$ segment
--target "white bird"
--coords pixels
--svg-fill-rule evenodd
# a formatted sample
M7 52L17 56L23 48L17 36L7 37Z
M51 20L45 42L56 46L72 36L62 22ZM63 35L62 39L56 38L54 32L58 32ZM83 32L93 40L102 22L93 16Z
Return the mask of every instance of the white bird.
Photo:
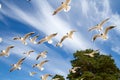
M108 38L107 33L108 35L108 31L116 27L117 26L108 26L103 33L94 35L93 37L93 41L94 41L99 37L100 37L105 40L109 39Z
M21 70L21 66L26 57L21 59L15 64L10 65L13 67L10 69L10 73L11 72L17 69L20 70Z
M43 80L48 80L46 79L50 76L51 77L53 76L50 74L44 74L46 75L42 75L41 78Z
M88 30L88 31L97 30L101 31L103 28L103 24L104 24L111 18L108 18L104 20L100 23L93 27Z
M71 6L69 5L71 1L72 0L66 0L66 1L61 3L61 6L56 9L53 13L53 15L55 15L62 10L65 10L63 11L68 12L71 8Z
M61 40L55 45L58 46L62 47L63 45L62 44L64 40L68 38L72 39L73 33L77 31L73 30L69 32L61 38Z
M45 58L48 56L45 54L49 53L46 51L42 51L44 52L39 53L37 57L36 58L37 61L40 57Z
M73 67L73 68L69 70L69 72L76 73L76 70L81 68L79 67Z
M96 56L94 54L98 52L99 50L100 49L90 52L92 53L84 54L85 55L91 57L92 57Z
M54 80L60 80L60 78L53 78L55 79L51 79Z
M43 42L48 42L50 45L52 42L52 38L56 36L57 34L58 33L55 33L51 34L45 37L38 42L38 44L45 43Z
M1 50L0 55L0 56L4 56L8 57L10 54L9 53L10 49L14 48L14 46L8 46L5 50Z
M27 45L26 39L32 35L33 34L35 33L33 32L29 32L31 33L27 33L24 37L14 37L13 40L19 40L25 45Z
M43 65L49 61L50 60L45 60L43 61L38 64L35 64L34 63L33 68L36 67L41 71L43 71L44 70Z
M29 39L31 43L36 44L37 44L36 39L40 36L38 35L37 35L32 38L30 37Z
M23 53L30 57L30 55L33 51L34 53L34 50L30 50L30 51Z
M31 76L33 76L38 73L35 72L29 72L30 77Z

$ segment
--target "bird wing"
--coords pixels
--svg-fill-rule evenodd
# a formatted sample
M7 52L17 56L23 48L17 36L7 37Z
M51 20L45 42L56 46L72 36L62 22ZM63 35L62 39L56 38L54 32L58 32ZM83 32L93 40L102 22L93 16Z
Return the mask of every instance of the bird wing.
M8 53L10 49L14 47L15 46L8 46L6 49L6 53Z
M22 63L26 58L26 57L21 59L16 63L19 65L23 64Z
M29 54L35 51L33 50L31 50L27 53Z
M65 2L66 4L70 4L71 0L66 0Z
M103 27L101 26L111 18L106 18L108 19L103 20L100 24L101 27Z
M46 37L49 39L50 39L56 36L57 34L58 33L53 33L55 34L52 34Z
M91 31L97 29L97 26L93 26L95 27L91 27L88 31Z
M93 36L93 41L97 40L95 39L102 36L99 34L97 34Z
M77 31L73 30L69 32L69 35L73 35L74 31L75 32Z
M56 9L53 13L53 15L55 15L63 9L65 7L62 5Z
M10 73L11 72L15 70L17 69L14 67L10 69Z
M39 54L36 58L37 61L41 56L41 54Z
M14 37L13 40L20 40L20 37Z
M106 28L104 34L107 35L108 31L116 27L117 26L110 26Z
M39 41L38 44L40 44L44 42L46 42L46 38L45 37Z
M2 52L1 51L0 56L3 56L6 55Z
M32 41L35 41L39 36L38 34L36 37L35 35L32 39Z
M66 35L62 37L60 41L61 44L67 37L68 39L68 36Z
M25 40L30 36L35 33L33 32L29 32L31 33L27 33L23 38Z
M41 66L50 60L45 60L43 61L39 64Z

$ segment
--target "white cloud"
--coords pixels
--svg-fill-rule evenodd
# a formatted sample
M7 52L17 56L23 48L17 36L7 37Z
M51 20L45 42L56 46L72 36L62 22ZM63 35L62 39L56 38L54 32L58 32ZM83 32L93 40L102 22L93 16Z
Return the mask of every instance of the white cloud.
M3 40L0 36L0 44Z
M120 53L120 47L112 47L112 51L117 52L115 53Z

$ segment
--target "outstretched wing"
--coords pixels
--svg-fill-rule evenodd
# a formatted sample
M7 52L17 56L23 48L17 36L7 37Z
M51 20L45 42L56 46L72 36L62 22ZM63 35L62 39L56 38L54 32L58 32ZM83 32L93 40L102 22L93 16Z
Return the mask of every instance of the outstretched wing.
M104 34L107 35L108 31L116 27L117 26L110 26L106 28Z
M14 37L13 40L20 40L20 37Z
M21 59L16 63L19 65L23 64L22 63L26 58L26 57Z
M35 33L33 32L31 32L27 34L22 38L25 40L30 36Z
M45 37L39 41L38 44L40 44L44 42L46 42L46 38Z
M93 41L94 41L99 37L101 37L101 35L99 34L97 34L93 36Z
M50 60L45 60L41 62L40 65L41 66L45 64L45 63L49 61Z
M10 73L11 72L15 70L17 69L14 67L10 69Z
M55 15L63 9L65 7L62 5L56 9L53 13L53 15Z
M62 37L60 41L61 44L67 37L68 39L68 36L66 35Z
M66 0L65 2L66 4L70 4L71 0Z
M101 26L111 18L106 18L108 19L103 20L100 24L101 27L103 27Z
M91 31L97 29L97 26L93 26L95 27L91 27L88 31Z
M33 37L32 40L34 41L40 36L38 35L37 35Z

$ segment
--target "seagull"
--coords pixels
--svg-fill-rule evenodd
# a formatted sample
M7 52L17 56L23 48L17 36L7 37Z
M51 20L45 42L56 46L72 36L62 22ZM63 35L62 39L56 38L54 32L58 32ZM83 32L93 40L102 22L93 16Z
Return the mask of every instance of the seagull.
M56 33L52 33L54 34L50 34L50 35L45 37L38 42L38 44L45 43L43 42L48 42L50 45L52 42L52 38L56 36L58 34Z
M54 80L60 80L60 78L54 78L56 79L51 79Z
M15 64L12 64L12 68L10 69L10 73L11 72L17 69L20 70L21 70L21 66L26 57L21 59Z
M36 59L37 61L40 57L45 58L48 56L45 54L49 53L46 51L42 51L44 52L39 53Z
M30 77L31 76L33 76L38 73L35 72L29 72Z
M73 67L73 68L69 70L69 72L76 73L76 70L81 68L79 67Z
M8 46L5 50L1 50L0 55L0 56L4 56L8 57L10 55L9 52L11 48L14 48L14 46Z
M30 51L23 53L30 57L30 55L33 51L34 53L34 50L30 50Z
M107 33L108 35L108 31L116 27L117 26L109 26L105 29L104 33L94 35L93 37L93 41L94 41L99 37L103 38L101 39L107 40L108 38Z
M102 29L103 25L104 24L111 18L108 18L104 20L100 23L93 27L88 30L88 31L97 30L101 31L103 28Z
M63 45L62 44L64 40L68 38L72 39L73 33L77 31L73 30L69 32L61 38L60 42L59 42L55 45L58 46L62 47Z
M99 50L100 49L96 50L88 54L83 54L87 56L93 57L96 55L93 55L99 51Z
M39 63L40 64L35 64L34 63L33 68L36 67L40 70L43 71L44 69L42 66L47 62L50 60L45 60Z
M41 78L43 80L48 80L46 79L50 76L51 77L53 76L50 74L44 74L46 75L42 75Z
M31 33L27 33L24 37L14 37L13 40L19 40L25 45L27 45L26 39L32 35L33 34L35 33L33 32L29 32Z
M38 35L34 36L32 39L31 37L29 38L30 42L34 43L32 44L37 44L36 39L40 36Z
M53 15L55 15L62 10L65 10L63 11L68 12L71 8L71 6L69 5L71 1L72 0L66 0L66 1L61 3L61 6L56 9L53 13Z

